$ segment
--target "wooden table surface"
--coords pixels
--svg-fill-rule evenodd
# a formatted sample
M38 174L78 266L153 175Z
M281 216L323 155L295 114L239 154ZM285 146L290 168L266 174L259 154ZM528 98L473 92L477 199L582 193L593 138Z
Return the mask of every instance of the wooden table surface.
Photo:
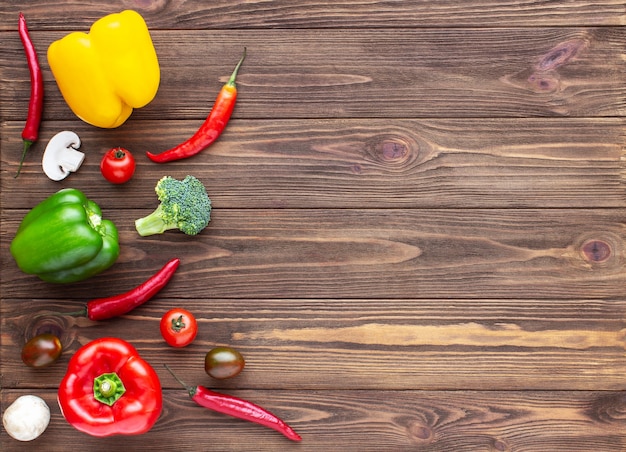
M394 1L156 1L6 2L0 4L1 264L1 411L22 393L42 396L52 409L51 425L37 441L22 444L0 431L0 450L355 451L626 451L626 59L626 13L623 0L586 1L452 0ZM148 23L161 65L161 82L156 98L117 129L98 129L75 118L61 97L45 57L48 44L74 30L86 31L99 17L129 8L139 11ZM98 439L74 430L61 416L55 393L71 356L82 344L107 335L129 340L159 373L164 393L164 413L148 434ZM121 253L114 267L86 281L68 285L48 284L18 270L8 246L28 209L64 186L83 190L119 228ZM141 239L134 229L134 220L156 209L155 182L165 174L181 178L190 173L204 182L214 204L211 225L194 238L175 231ZM202 123L245 47L249 52L238 77L239 100L228 128L216 144L194 158L161 165L148 161L144 151L160 152L188 138ZM188 381L252 400L281 416L303 436L301 444L292 443L274 431L197 407L162 365L167 362ZM101 322L49 313L78 310L88 299L121 293L139 284L172 257L181 257L181 266L169 285L150 302L122 318ZM14 179L30 90L29 75L17 29L18 11L25 13L44 73L46 96L40 138L28 155L21 177ZM61 129L78 132L86 158L79 171L58 183L42 173L41 157L47 141ZM201 328L195 343L184 349L171 349L162 340L157 325L164 311L177 305L195 312ZM66 350L59 361L47 369L29 369L20 361L21 346L36 333L59 333ZM208 378L203 369L204 354L215 345L235 346L247 358L246 370L236 378L220 382ZM100 176L99 161L105 150L118 144L133 151L139 164L133 180L122 186L111 185Z

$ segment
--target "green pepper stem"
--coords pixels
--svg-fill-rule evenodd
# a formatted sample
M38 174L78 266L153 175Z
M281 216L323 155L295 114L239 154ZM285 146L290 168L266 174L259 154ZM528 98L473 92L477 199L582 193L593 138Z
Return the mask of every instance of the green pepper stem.
M23 140L24 142L23 150L17 172L14 177L14 179L18 177L20 173L27 153L30 148L34 142L35 141L27 140Z
M247 51L246 47L244 47L244 51L242 56L235 68L228 81L226 85L228 86L232 86L234 87L236 83L235 82L239 68L240 68L246 56Z
M117 374L113 372L114 373L106 373L99 376L94 379L93 393L96 400L107 405L111 406L125 393L125 389L123 383Z

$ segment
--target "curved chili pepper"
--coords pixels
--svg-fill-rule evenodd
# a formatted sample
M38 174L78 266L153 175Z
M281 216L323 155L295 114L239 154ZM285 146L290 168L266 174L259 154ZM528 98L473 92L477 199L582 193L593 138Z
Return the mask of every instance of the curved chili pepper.
M87 303L87 317L91 320L103 320L123 315L129 312L149 300L167 284L175 272L179 265L181 259L175 258L169 261L156 273L143 283L135 288L123 294L105 298L101 298L92 300Z
M191 138L176 146L159 154L146 153L151 160L158 163L163 163L191 157L199 153L213 143L221 134L225 128L229 120L234 109L237 97L237 89L235 81L238 71L246 56L246 50L244 47L244 53L234 70L228 82L223 86L218 95L210 114L202 125Z
M20 11L18 26L19 35L23 45L27 59L30 75L31 85L30 96L27 120L24 128L22 132L22 137L24 144L22 155L15 178L19 176L26 154L32 145L38 138L38 133L41 120L43 107L44 87L42 74L35 49L29 34L24 15Z
M88 302L82 310L73 312L63 313L63 315L78 316L85 316L94 321L104 320L123 315L138 307L149 300L165 286L174 274L180 263L180 258L174 258L169 261L156 273L140 285L122 294L109 297L95 299Z
M181 380L176 375L167 364L163 364L166 368L181 385L186 388L191 399L199 405L217 412L262 425L277 431L293 441L302 441L301 436L282 420L275 415L261 407L251 402L232 396L216 392L201 386L192 387L187 385Z

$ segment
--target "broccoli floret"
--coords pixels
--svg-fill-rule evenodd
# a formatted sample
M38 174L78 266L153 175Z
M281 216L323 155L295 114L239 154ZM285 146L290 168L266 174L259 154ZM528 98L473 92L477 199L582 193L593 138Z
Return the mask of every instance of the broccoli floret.
M171 229L178 229L188 235L196 235L208 226L210 219L211 201L202 182L193 176L188 175L181 181L168 176L161 178L155 186L155 191L160 203L154 212L147 216L135 221L136 229L141 236L147 236L155 234L159 234Z

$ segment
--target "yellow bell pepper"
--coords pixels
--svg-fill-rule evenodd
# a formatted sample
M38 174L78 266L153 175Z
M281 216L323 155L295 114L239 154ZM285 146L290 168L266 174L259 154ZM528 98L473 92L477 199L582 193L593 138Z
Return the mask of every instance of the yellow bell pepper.
M74 32L51 44L48 49L47 56L50 67L63 97L75 115L87 123L101 128L112 128L120 126L128 119L134 108L139 108L148 104L156 95L160 80L160 69L156 53L145 20L136 12L129 9L120 13L108 15L93 23L88 34L81 32Z

